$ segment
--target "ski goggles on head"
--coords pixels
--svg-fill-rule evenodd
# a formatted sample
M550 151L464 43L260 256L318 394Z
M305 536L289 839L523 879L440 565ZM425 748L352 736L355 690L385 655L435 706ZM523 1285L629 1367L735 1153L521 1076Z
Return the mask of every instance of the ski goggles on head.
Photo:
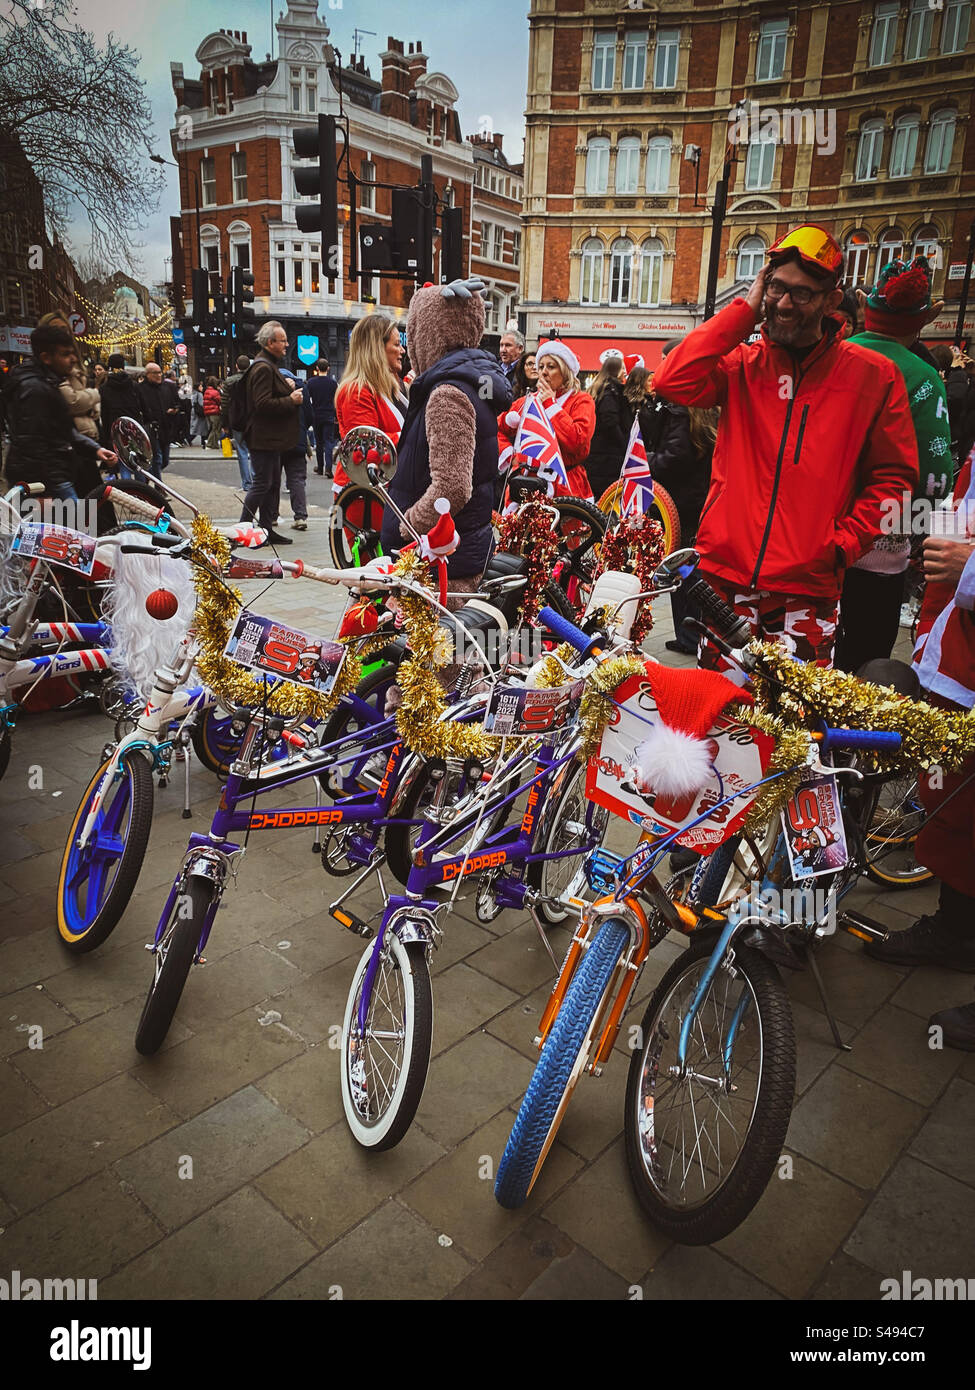
M769 256L794 250L803 261L810 262L819 273L826 272L835 275L842 269L843 255L840 246L826 230L814 224L805 224L778 238L769 250Z

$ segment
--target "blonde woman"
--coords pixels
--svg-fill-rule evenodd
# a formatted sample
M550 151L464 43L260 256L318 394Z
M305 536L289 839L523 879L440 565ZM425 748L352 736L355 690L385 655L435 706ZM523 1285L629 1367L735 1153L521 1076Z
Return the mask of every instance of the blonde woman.
M556 493L592 500L593 495L584 464L589 453L595 428L596 412L593 397L580 388L578 380L579 362L572 350L563 342L556 340L543 343L536 354L539 380L535 398L544 406L557 440L568 478L568 488L556 484ZM511 453L525 399L521 397L499 421L499 466L504 468Z
M397 445L409 403L400 376L403 352L398 326L386 315L375 313L359 319L350 336L348 360L335 396L335 408L340 437L344 438L351 429L358 426L369 426L382 430ZM337 465L332 490L337 493L350 482L345 470Z

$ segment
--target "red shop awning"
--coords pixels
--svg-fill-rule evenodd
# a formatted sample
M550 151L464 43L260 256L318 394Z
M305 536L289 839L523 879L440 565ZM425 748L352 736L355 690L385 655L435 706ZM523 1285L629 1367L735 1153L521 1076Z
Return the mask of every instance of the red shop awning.
M603 363L603 356L609 351L615 351L624 356L635 354L642 356L646 367L652 371L660 363L664 344L668 339L640 339L584 337L563 337L559 340L563 342L577 355L582 371L598 371ZM540 340L538 351L542 350L543 344Z

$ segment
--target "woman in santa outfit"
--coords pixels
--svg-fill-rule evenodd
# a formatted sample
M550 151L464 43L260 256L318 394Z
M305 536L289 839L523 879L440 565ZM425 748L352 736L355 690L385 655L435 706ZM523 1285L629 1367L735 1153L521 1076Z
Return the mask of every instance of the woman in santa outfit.
M975 758L970 758L956 774L922 776L918 782L919 798L931 819L920 829L915 846L916 859L940 879L939 908L932 914L924 915L907 930L891 933L885 942L871 942L865 949L871 957L899 966L929 965L975 974ZM913 661L926 701L955 712L975 709L975 451L955 480L955 512L934 514L947 522L924 539L925 588ZM934 1013L928 1025L940 1027L945 1045L975 1052L975 1002Z
M386 315L374 313L360 319L352 331L349 344L349 357L335 397L335 408L340 437L344 438L351 429L360 426L379 428L397 445L408 405L406 392L399 375L403 354L398 326ZM332 491L339 493L350 481L342 465L336 465Z
M536 356L539 380L534 399L543 406L556 437L568 478L568 488L556 482L556 495L571 495L592 501L593 495L584 464L590 450L596 422L595 403L592 397L581 389L578 381L579 361L570 348L558 339L542 344ZM514 402L510 410L499 419L499 467L505 470L511 457L521 415L526 400L524 396Z

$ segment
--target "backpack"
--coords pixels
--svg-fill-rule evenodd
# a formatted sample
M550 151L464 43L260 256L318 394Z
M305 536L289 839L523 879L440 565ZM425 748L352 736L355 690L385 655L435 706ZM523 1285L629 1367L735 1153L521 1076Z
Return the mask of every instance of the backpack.
M249 367L236 381L226 381L224 386L221 415L225 417L227 426L233 432L244 433L249 421L249 414L247 396L247 381L251 368Z

